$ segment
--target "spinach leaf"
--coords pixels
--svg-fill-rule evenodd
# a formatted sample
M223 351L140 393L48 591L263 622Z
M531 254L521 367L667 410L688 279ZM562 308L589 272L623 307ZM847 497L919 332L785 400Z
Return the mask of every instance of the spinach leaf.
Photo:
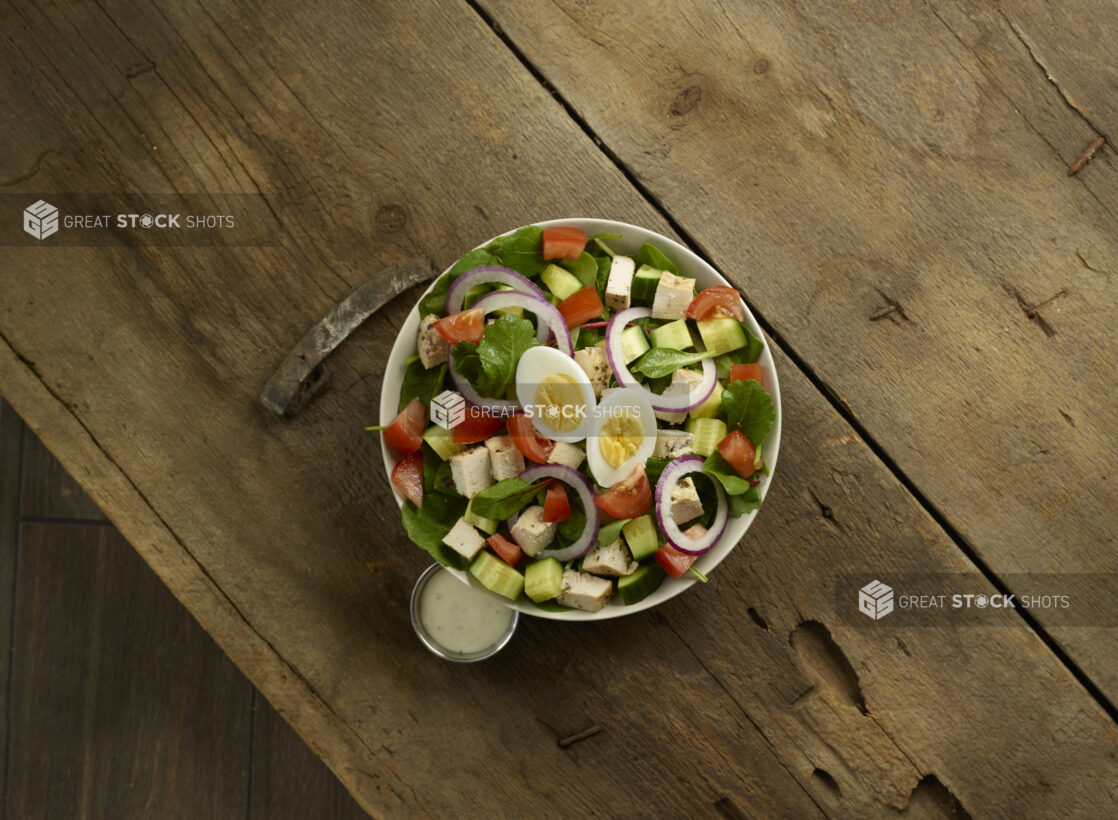
M739 323L747 341L745 346L736 350L717 356L715 360L719 379L728 379L731 365L736 364L754 363L758 360L763 350L764 342L753 334L745 323Z
M510 235L499 239L487 246L486 250L500 258L499 264L508 267L529 278L539 275L548 264L543 260L541 247L543 229L538 226L530 225L522 228Z
M595 258L588 253L584 251L577 260L561 260L560 265L574 275L584 287L595 285L597 276L598 267Z
M615 252L606 244L605 240L613 240L622 238L620 234L603 234L590 237L588 243L588 248L598 252L592 254L598 256L599 253L604 255L608 260L615 256Z
M468 568L470 561L442 543L442 539L447 535L460 516L465 512L467 500L463 497L438 494L425 496L423 507L418 509L412 502L405 500L401 511L403 523L409 537L416 545L428 552L441 564L460 569Z
M506 313L486 328L477 350L483 375L476 386L483 395L502 398L515 380L516 368L522 354L537 343L536 333L531 323L525 319Z
M544 611L551 612L561 612L570 610L573 608L559 604L554 600L548 600L541 602L532 602L536 607Z
M730 496L741 495L749 491L750 483L748 479L743 479L732 466L715 450L703 463L702 468L703 472L718 479Z
M482 366L477 344L467 341L459 341L451 348L450 353L452 364L456 373L466 378L472 384L476 386L482 376Z
M610 257L601 257L596 259L597 269L595 284L596 289L600 298L604 301L604 296L612 263Z
M653 392L659 395L663 393L666 388L670 385L671 380L671 376L661 376L663 377L649 378L645 381L646 386Z
M422 298L418 306L421 317L434 313L440 316L446 315L445 306L446 296L450 286L459 275L479 266L501 264L501 260L486 249L476 249L465 254L457 260L447 273L440 278L430 292Z
M726 414L727 427L731 430L740 430L755 447L760 447L775 421L775 412L771 397L758 382L751 380L732 382L722 393L722 408Z
M643 263L659 270L665 270L679 276L679 269L673 262L658 249L649 243L644 243L633 257L638 269Z
M441 459L428 445L424 444L422 449L423 455L424 477L424 493L458 494L453 479L450 463Z
M575 329L578 331L574 347L576 351L585 348L595 346L604 339L603 328L590 328L580 327Z
M403 378L398 406L398 413L413 398L418 398L426 405L430 405L431 401L442 389L446 368L445 364L429 369L424 368L423 364L417 360L409 365Z
M760 485L751 487L745 494L729 496L729 515L735 517L746 514L762 507L762 501L760 493Z
M575 542L586 528L586 516L581 503L578 499L572 499L569 518L557 525L557 548L564 548Z
M598 538L598 544L607 546L617 540L621 535L621 530L631 519L621 519L599 527Z
M472 512L480 516L501 521L510 517L532 502L536 493L540 488L517 477L512 477L503 480L478 493L472 500Z
M646 377L655 379L670 375L681 368L694 364L708 357L709 353L685 353L681 351L669 348L651 348L639 358L637 362L630 368L632 372L638 372Z
M659 480L663 471L670 462L668 459L652 456L646 461L645 466L646 474L650 482L654 486Z

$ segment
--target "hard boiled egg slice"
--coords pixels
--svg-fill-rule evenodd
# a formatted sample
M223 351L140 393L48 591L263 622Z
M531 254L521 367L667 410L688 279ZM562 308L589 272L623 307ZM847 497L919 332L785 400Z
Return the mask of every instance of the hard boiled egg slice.
M572 358L553 348L536 345L522 354L516 369L516 393L518 401L532 419L535 427L543 435L551 439L575 442L585 440L596 405L594 390L586 373Z
M603 397L594 415L587 442L587 462L594 479L600 486L609 487L626 477L636 463L645 463L653 454L657 435L656 419L647 392L636 388L624 388L611 391Z

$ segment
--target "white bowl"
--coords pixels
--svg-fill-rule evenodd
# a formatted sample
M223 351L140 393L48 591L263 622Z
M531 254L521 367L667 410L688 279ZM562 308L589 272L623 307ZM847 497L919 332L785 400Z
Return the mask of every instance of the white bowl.
M633 254L645 241L654 244L679 266L682 275L696 279L698 288L730 284L708 264L690 250L671 239L649 230L625 223L599 219L561 219L531 224L543 226L570 226L579 228L587 234L622 234L622 239L610 241L610 247L620 253ZM505 605L527 615L565 621L591 621L609 619L647 610L680 594L698 582L691 574L679 579L667 578L655 592L636 604L625 606L617 595L598 613L573 610L553 612L540 609L529 601L513 602L486 589L468 572L451 570L461 580ZM402 326L387 363L380 401L380 425L389 424L397 414L398 399L405 370L405 361L416 354L416 341L419 319L418 311L413 308ZM771 475L761 477L761 496L766 496L776 466L781 433L782 414L778 379L767 340L760 361L767 370L776 419L764 445L764 458ZM708 576L742 539L759 511L729 519L724 535L714 547L695 562L696 568ZM390 449L382 446L385 469L388 476L399 459ZM757 337L764 339L761 329L747 307L745 323ZM403 499L396 493L397 503L402 505ZM489 239L477 247L483 247L494 240Z

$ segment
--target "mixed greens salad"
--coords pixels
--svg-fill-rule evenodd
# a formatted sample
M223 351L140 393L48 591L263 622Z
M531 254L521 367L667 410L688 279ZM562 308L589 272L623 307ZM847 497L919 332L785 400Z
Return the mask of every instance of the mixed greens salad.
M762 451L775 416L766 370L758 361L764 345L744 324L745 310L738 291L726 285L697 289L669 257L649 243L630 256L615 253L609 244L621 235L588 236L577 228L528 226L462 256L420 301L417 352L408 362L399 399L399 416L377 431L399 457L390 479L401 497L403 524L411 540L444 565L470 571L486 588L516 601L523 596L542 608L598 611L616 595L627 606L644 599L668 579L691 574L706 580L692 564L720 540L730 519L761 507L760 476L769 472Z

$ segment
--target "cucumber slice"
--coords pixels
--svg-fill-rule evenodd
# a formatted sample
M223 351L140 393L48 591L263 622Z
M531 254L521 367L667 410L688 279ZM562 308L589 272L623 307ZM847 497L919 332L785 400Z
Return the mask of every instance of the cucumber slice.
M680 319L665 324L650 331L652 346L660 348L668 348L682 351L694 346L694 342L687 326L686 320Z
M655 553L659 547L659 537L657 529L651 514L646 514L631 520L621 528L626 541L635 561L639 561Z
M524 576L501 559L488 552L483 550L475 558L470 568L470 573L485 587L489 590L512 600L517 600L523 590L525 581Z
M571 273L555 264L549 264L541 274L541 279L552 293L561 300L565 299L583 287L579 279Z
M662 275L662 271L646 264L639 267L634 276L631 287L631 301L635 303L643 303L651 306L654 299L655 292Z
M483 283L470 288L466 293L463 299L463 309L467 309L480 298L493 290L493 285Z
M697 321L697 325L704 344L707 350L714 357L746 346L748 341L741 325L736 319L729 318L714 319Z
M728 431L725 422L716 418L696 418L690 420L686 426L687 431L693 434L692 453L708 458L716 449L718 444L726 436Z
M534 602L539 603L556 597L560 593L563 568L559 561L552 556L529 564L525 569L524 584L524 592Z
M716 383L715 387L710 397L701 405L689 411L689 419L710 418L715 418L721 408L721 399L723 387L720 383Z
M492 535L496 533L498 526L498 520L486 518L472 512L472 498L468 504L463 517L466 521L486 533Z
M644 332L639 326L635 326L624 329L621 335L621 352L624 363L627 364L637 358L649 349L649 343L645 337Z
M632 519L622 519L602 526L599 530L598 535L598 544L602 546L607 546L615 541L620 537L623 527Z
M620 578L618 585L618 590L625 605L631 605L639 602L658 589L665 577L665 572L657 563L640 566L633 574Z
M512 306L493 310L493 314L496 316L505 315L512 315L520 318L524 318L524 312L523 308ZM510 291L514 289L509 286L504 285L498 285L495 289L495 291Z
M430 425L423 435L423 439L439 457L445 461L454 455L465 450L467 445L453 442L451 431L435 425Z

